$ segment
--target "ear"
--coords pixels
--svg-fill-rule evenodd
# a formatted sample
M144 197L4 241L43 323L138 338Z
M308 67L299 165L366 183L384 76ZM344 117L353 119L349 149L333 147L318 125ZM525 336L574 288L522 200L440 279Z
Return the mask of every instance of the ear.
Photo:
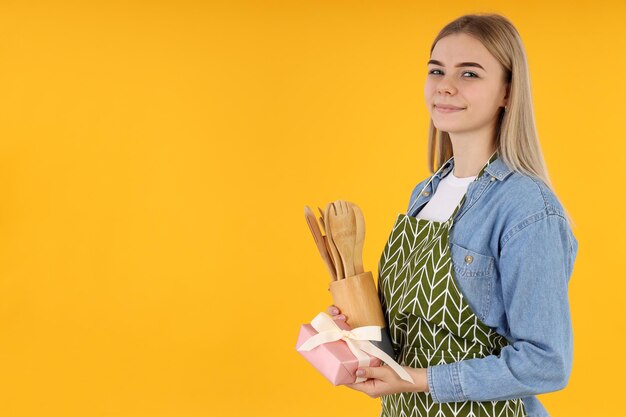
M508 82L505 87L505 97L504 97L502 102L502 106L508 106L510 91L511 84L512 83Z

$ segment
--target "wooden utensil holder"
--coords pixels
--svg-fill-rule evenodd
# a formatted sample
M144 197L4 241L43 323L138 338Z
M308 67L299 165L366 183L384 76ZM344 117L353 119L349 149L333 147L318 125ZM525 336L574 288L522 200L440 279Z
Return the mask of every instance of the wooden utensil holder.
M335 305L340 309L341 313L346 315L348 324L353 328L370 325L386 327L386 325L377 291L371 270L360 274L331 282L329 287Z

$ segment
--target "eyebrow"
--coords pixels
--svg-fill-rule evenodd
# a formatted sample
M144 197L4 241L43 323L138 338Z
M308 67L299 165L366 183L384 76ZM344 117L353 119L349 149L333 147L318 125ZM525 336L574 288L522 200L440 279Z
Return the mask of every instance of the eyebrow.
M481 65L475 62L462 62L457 64L456 63L455 67L476 67L481 69L484 71L486 71ZM439 61L435 60L430 60L429 59L428 64L432 64L441 66L445 67L445 65Z

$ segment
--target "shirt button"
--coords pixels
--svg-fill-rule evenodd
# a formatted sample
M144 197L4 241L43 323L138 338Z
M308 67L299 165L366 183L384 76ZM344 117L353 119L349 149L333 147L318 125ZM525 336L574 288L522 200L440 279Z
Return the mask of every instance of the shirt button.
M490 177L492 178L489 180L494 181L497 179L495 177Z
M467 255L465 258L465 262L468 264L471 264L473 261L473 257L471 255Z
M427 191L425 191L421 194L424 196L429 196L430 193Z

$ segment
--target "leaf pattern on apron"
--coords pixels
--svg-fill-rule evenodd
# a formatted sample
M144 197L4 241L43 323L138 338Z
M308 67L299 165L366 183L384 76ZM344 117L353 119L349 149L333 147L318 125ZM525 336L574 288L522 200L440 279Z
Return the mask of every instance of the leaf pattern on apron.
M379 294L399 364L419 368L496 355L508 344L507 340L481 321L468 304L457 285L450 253L449 237L454 217L465 200L465 194L448 220L443 222L420 219L404 214L398 215L379 262ZM381 417L525 417L526 413L522 399L494 401L474 401L435 403L429 393L401 393L383 396ZM478 174L475 181L479 179L487 166L498 157L495 152Z

